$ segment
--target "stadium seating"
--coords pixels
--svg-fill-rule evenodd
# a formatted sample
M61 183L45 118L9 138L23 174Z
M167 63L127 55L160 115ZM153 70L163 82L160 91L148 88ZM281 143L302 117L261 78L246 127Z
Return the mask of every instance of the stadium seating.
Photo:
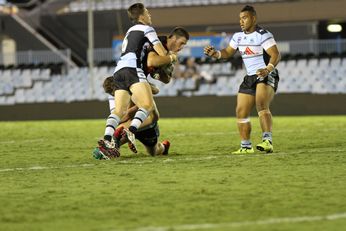
M50 68L6 69L0 70L0 105L6 105L24 103L65 102L96 100L106 101L108 96L104 93L102 85L105 78L113 73L114 67L110 66L95 67L94 74L94 79L90 80L88 69L86 67L72 68L65 74L59 74L52 72ZM290 59L281 61L278 66L280 78L278 93L302 93L325 94L346 94L346 58L336 57L332 58ZM199 71L203 71L216 78L216 82L210 83L191 78L182 78L174 79L168 84L164 84L159 81L153 79L149 79L161 89L157 97L182 95L185 96L195 96L208 95L227 96L236 95L240 84L246 71L243 69L234 70L229 62L225 63L198 63Z
M240 3L244 3L244 0L183 0L185 1L177 0L145 0L141 2L143 2L146 6L150 8L171 7L199 6L208 5L234 4ZM92 3L92 8L97 11L117 9L126 9L134 3L139 2L134 0L133 1L115 0L99 0ZM78 0L70 3L64 10L66 12L82 12L88 10L88 0ZM251 3L262 2L260 3L266 2L270 2L281 1L283 0L251 0L245 1Z

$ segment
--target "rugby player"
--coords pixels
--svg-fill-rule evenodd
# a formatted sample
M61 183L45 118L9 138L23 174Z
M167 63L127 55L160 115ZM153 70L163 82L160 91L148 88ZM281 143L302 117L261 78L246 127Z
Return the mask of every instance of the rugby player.
M153 156L156 155L167 155L171 143L167 140L158 143L159 133L159 128L157 122L159 118L159 114L155 102L153 102L154 106L154 110L149 115L143 122L135 134L135 138L139 140L145 147L148 153ZM145 43L142 58L144 72L146 76L151 76L165 83L169 83L172 76L173 66L171 63L159 56L150 43ZM183 49L189 39L189 34L183 27L175 27L168 36L160 36L159 38L165 48L170 52L177 53ZM123 144L129 141L126 135L126 129L130 127L132 121L138 108L132 101L132 104L126 112L114 134L115 142L117 150ZM104 88L106 93L113 95L116 88L114 78L112 77L107 77L104 83ZM109 101L110 111L114 110L114 97L111 97ZM132 151L136 153L137 151L136 146L134 146L132 142L129 142L129 146ZM118 151L115 157L121 155ZM158 91L152 88L153 92ZM103 147L99 147L100 151ZM96 152L96 156L99 156ZM105 153L107 156L107 151Z
M103 139L98 142L99 146L105 151L116 152L114 143L112 141L112 137L116 128L127 111L131 99L139 108L134 117L129 128L125 130L129 140L135 147L135 136L134 134L142 123L148 116L153 109L153 97L151 88L147 80L143 70L140 58L143 50L143 45L148 41L153 45L153 49L168 63L173 63L178 59L175 53L167 54L167 50L163 46L158 37L154 29L150 25L152 24L151 17L149 12L142 3L136 3L127 8L128 16L135 25L128 29L122 44L122 53L114 72L115 88L114 97L117 99L115 103L115 108L109 117L107 118L106 127Z
M267 153L273 152L272 129L272 115L270 109L270 105L273 99L278 86L279 78L278 71L275 67L280 62L280 54L273 36L270 32L262 28L257 25L257 18L255 9L251 6L246 5L240 12L240 26L243 31L234 34L227 48L220 50L216 50L211 46L204 47L204 53L208 56L218 59L231 57L238 49L240 53L246 68L247 74L240 86L237 96L237 103L236 112L238 128L240 134L241 142L240 148L231 154L243 154L254 153L250 137L251 130L250 113L253 107L256 106L262 131L262 142L257 144L256 148ZM265 64L265 56L269 55L269 62Z

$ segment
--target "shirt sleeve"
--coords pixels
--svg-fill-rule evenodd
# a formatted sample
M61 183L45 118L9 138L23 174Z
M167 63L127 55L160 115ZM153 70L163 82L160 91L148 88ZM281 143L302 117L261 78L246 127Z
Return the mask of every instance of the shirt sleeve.
M144 36L148 38L150 42L154 45L160 43L161 43L157 35L156 31L152 27L148 26L144 32Z
M276 45L276 42L273 36L270 32L268 32L264 34L263 33L261 41L261 45L264 49L265 50L266 50L275 45Z
M238 48L238 44L237 39L238 38L237 33L236 34L235 33L229 43L229 47L230 46L234 49L236 50Z

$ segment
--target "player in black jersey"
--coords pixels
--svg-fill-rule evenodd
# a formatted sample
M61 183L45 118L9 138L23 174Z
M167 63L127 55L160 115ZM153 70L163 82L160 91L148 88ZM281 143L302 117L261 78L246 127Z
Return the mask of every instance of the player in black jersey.
M135 147L135 138L134 134L139 127L153 109L153 98L151 88L147 80L143 70L142 63L140 58L143 50L143 46L146 42L150 42L157 53L159 55L168 63L173 63L178 59L175 53L167 54L167 50L163 46L158 37L155 31L151 26L151 17L149 12L142 3L135 3L128 8L128 16L135 25L128 29L122 44L122 53L114 72L115 87L114 96L117 99L115 103L115 109L107 119L104 139L99 141L99 146L106 150L111 150L115 148L112 138L115 129L118 125L128 108L131 99L139 108L135 115L130 127L126 131L129 140Z
M250 139L251 125L249 116L253 107L256 106L262 131L262 142L256 146L257 149L268 153L273 152L272 137L272 115L269 108L274 96L276 90L278 86L279 77L277 69L274 68L280 62L280 55L273 36L270 32L261 28L257 24L257 18L255 9L251 6L245 6L240 13L240 26L243 31L234 34L227 48L217 51L211 46L205 47L204 51L206 55L219 59L222 58L229 58L238 50L241 55L246 68L247 73L239 89L237 97L237 106L236 111L238 127L241 139L241 148L231 154L247 154L254 153ZM266 53L269 57L269 62L265 63L265 57Z

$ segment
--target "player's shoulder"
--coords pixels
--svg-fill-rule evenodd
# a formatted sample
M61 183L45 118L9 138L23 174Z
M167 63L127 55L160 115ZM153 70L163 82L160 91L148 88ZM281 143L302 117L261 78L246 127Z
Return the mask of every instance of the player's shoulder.
M160 36L162 35L158 36L159 39L163 45L167 44L167 36Z
M256 27L256 32L261 35L265 37L271 37L273 36L271 32L266 29L263 28L259 26Z
M255 31L260 34L263 35L271 32L269 32L269 31L259 26L256 26L256 27Z
M148 25L142 24L138 23L140 24L136 24L132 26L129 30L130 31L141 31L145 33L147 32L154 31L155 31L154 28Z
M241 37L243 36L244 32L237 32L233 34L232 38L236 38Z
M243 37L244 33L242 32L237 32L233 34L232 39L233 40L235 41L233 42L237 42L237 44L242 37Z

